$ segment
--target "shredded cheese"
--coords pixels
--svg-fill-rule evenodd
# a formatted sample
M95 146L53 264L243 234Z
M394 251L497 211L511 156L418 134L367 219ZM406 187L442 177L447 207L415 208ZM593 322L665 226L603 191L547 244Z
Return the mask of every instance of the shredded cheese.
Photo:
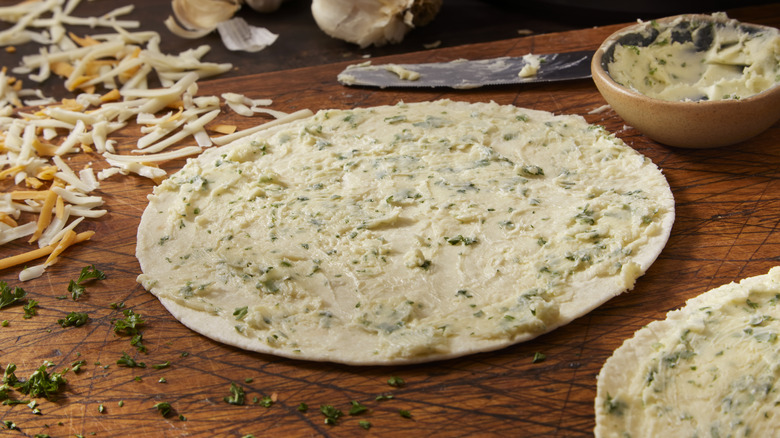
M0 246L25 237L38 244L39 249L0 260L0 271L48 255L46 262L23 270L19 279L37 278L71 245L90 238L93 232L76 233L75 228L88 219L105 216L104 199L93 192L100 188L100 181L118 175L135 174L158 182L168 174L158 163L199 154L205 148L311 114L307 109L290 115L267 107L274 103L269 99L254 99L238 93L226 93L221 96L197 96L199 79L229 71L233 66L201 61L211 48L204 45L176 54L164 54L159 47L161 36L153 31L129 31L141 25L136 21L118 19L133 11L132 5L117 8L100 17L78 17L73 13L82 0L29 0L13 6L0 7L0 19L13 25L0 33L0 43L10 54L12 46L31 42L41 45L37 53L21 57L20 65L12 69L14 75L24 75L35 83L62 77L64 88L75 93L76 97L58 102L34 88L25 88L22 80L8 74L8 67L0 67L0 179L4 192L0 194ZM263 114L278 119L243 131L234 125L217 124L209 127L222 113L222 101L233 111L247 117ZM129 154L119 152L112 134L130 123L140 125L143 134ZM66 156L89 152L100 159L96 170L90 164L77 169ZM71 24L108 28L109 32L78 36L67 29ZM36 220L18 220L23 215L38 215ZM185 145L190 137L197 145ZM24 106L42 106L25 110ZM226 134L215 138L210 134Z

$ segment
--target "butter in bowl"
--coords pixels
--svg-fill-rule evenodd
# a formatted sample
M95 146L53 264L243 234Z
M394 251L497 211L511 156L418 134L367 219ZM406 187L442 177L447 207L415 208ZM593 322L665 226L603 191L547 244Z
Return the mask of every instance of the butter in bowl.
M626 122L653 140L670 146L694 148L720 147L741 142L759 134L780 120L780 32L777 28L737 22L720 12L712 15L692 14L675 16L636 24L620 30L606 39L595 53L591 66L593 79L603 97Z

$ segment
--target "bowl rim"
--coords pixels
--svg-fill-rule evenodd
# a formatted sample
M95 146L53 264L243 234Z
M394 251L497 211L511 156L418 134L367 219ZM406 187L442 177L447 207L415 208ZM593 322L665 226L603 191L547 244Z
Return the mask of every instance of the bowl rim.
M615 81L604 67L602 61L605 54L610 47L615 45L620 37L652 27L656 24L667 24L681 20L696 20L750 27L771 30L778 33L778 28L753 23L741 22L735 19L728 18L725 13L717 13L710 14L685 13L646 21L637 20L637 22L617 30L604 39L594 53L591 62L591 73L594 78L598 77L602 82L613 90L629 96L657 104L680 106L694 106L699 107L703 105L710 106L735 106L747 102L760 101L774 97L775 93L780 93L780 81L775 81L774 85L760 92L744 98L734 99L706 100L697 101L685 100L667 100L648 96L632 88L623 85Z

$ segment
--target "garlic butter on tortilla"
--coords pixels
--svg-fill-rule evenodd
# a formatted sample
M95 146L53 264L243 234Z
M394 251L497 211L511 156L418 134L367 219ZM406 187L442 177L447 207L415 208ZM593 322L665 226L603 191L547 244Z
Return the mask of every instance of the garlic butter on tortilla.
M596 403L596 437L630 437L635 438L673 436L696 437L776 437L780 428L780 349L780 267L774 267L766 274L718 287L689 300L683 308L669 312L665 320L655 321L638 331L607 360L598 377Z
M143 273L138 279L180 322L209 338L250 350L294 358L356 364L387 364L423 362L496 349L533 338L573 320L633 286L665 246L674 218L674 200L660 169L602 128L589 125L580 116L565 116L491 103L469 103L444 100L345 110L322 110L309 118L268 129L225 146L207 150L154 189L138 230L137 254Z

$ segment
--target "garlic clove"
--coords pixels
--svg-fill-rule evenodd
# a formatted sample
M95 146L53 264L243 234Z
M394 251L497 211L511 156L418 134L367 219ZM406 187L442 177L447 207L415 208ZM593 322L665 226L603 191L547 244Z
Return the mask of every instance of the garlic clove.
M241 6L241 0L172 0L172 9L177 20L181 23L183 27L190 31L211 30L215 29L218 23L231 19Z
M312 14L318 26L327 34L333 37L357 44L364 48L370 45L380 46L389 43L396 43L402 41L407 32L417 26L422 26L432 21L440 9L443 0L312 0Z

